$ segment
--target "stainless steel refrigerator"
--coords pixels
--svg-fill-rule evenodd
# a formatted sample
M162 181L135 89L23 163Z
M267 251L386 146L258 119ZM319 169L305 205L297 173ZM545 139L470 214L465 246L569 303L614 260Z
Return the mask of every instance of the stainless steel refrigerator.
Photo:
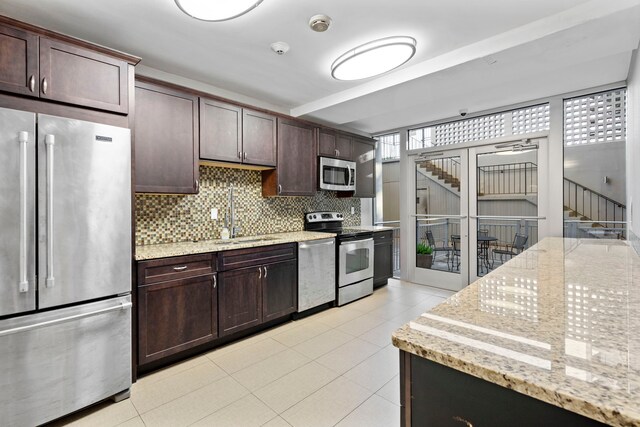
M28 112L0 108L0 425L21 426L41 424L112 396L127 397L131 383L131 143L128 129Z

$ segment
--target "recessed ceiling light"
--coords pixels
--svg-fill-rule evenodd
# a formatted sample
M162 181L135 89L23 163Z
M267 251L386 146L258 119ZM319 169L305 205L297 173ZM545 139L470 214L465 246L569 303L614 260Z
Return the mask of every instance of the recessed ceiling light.
M229 20L240 16L248 12L258 6L264 0L174 0L178 7L186 14L194 18L202 20L215 22Z
M394 36L376 40L362 45L350 50L336 59L331 66L331 76L338 80L357 80L375 76L392 70L402 65L412 58L416 50L416 40L411 37L405 36Z

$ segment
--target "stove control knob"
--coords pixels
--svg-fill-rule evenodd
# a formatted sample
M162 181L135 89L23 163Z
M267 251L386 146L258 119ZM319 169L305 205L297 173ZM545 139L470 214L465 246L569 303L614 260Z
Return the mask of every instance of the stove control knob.
M342 218L343 215L341 214L336 215L339 217L337 218Z
M316 215L313 215L313 219L316 219Z

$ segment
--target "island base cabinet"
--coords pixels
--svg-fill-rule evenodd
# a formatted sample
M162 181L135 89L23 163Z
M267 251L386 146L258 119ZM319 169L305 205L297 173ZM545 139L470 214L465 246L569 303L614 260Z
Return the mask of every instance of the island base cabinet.
M215 275L207 275L162 282L138 288L138 319L139 343L138 356L140 365L154 361L213 340L218 336L217 292Z
M605 424L503 387L414 355L401 351L400 355L401 367L401 426L440 427L462 427L466 426L483 427L528 427L551 426L576 427L605 426Z

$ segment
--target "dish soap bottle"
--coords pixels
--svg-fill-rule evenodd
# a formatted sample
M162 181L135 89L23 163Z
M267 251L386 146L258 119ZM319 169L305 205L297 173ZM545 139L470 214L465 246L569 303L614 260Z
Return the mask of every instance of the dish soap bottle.
M224 226L221 232L221 239L223 240L227 240L230 238L230 234L228 228Z

